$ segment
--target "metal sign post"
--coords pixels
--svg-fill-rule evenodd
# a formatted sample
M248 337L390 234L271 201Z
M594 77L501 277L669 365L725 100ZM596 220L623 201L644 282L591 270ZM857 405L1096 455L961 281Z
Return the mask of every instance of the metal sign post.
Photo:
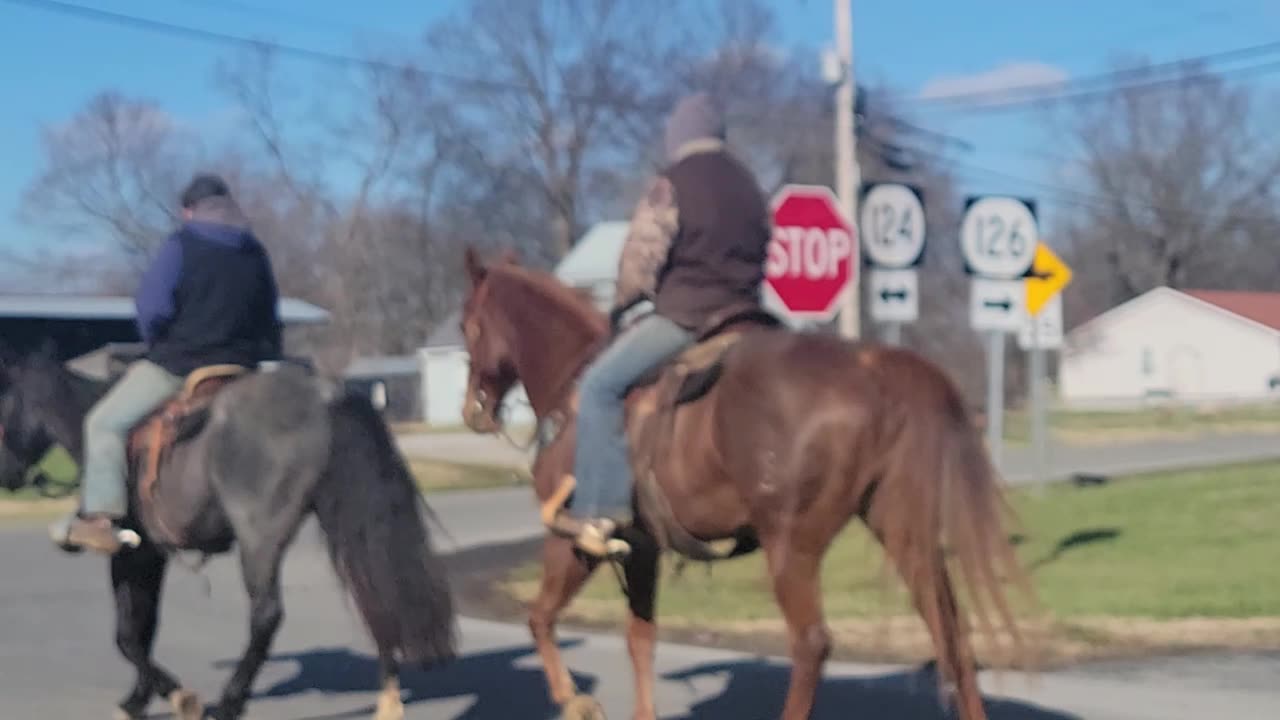
M1031 202L997 195L969 199L961 225L960 244L967 271L972 275L970 303L970 324L977 331L987 333L987 435L988 451L997 468L1001 465L1003 453L1004 367L1005 334L1018 332L1025 314L1026 290L1022 279L1031 268L1039 241L1037 221Z
M1029 353L1029 372L1031 416L1031 435L1034 456L1035 486L1042 490L1048 477L1048 412L1044 389L1046 379L1045 350L1060 348L1063 338L1062 291L1072 279L1072 270L1045 244L1041 243L1037 248L1029 277L1024 281L1026 312L1023 326L1019 331L1019 344Z

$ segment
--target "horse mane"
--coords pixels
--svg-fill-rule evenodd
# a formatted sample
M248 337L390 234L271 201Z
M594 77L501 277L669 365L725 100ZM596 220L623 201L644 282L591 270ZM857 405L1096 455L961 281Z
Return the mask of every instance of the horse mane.
M560 402L573 379L594 353L598 352L609 332L608 317L594 305L590 292L566 285L550 273L509 263L500 263L489 266L486 284L490 307L501 316L510 334L507 338L519 378L534 409L546 412Z
M596 338L608 332L608 318L594 304L590 289L570 286L562 282L552 274L514 264L502 264L490 267L491 280L500 280L493 285L494 290L505 296L510 288L504 287L509 283L523 291L518 301L507 304L508 311L521 315L530 313L529 321L544 325L550 318L548 311L563 315L575 325L590 331ZM518 300L513 297L504 297L503 300Z

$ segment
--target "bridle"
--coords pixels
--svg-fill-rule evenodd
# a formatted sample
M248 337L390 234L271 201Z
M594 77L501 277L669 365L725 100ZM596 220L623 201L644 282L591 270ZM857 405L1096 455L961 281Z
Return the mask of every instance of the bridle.
M544 415L535 415L534 432L527 442L522 443L513 438L506 428L505 414L506 406L506 393L497 402L497 408L494 414L496 425L495 433L521 452L527 452L536 446L540 451L553 442L565 425L568 415L565 406L570 396L570 391L587 365L599 349L608 343L609 339L607 335L592 347L583 355L584 359L576 365L554 387L552 408ZM488 398L488 391L481 387L475 390L472 406L473 412L483 412ZM549 423L554 423L553 431L548 434Z

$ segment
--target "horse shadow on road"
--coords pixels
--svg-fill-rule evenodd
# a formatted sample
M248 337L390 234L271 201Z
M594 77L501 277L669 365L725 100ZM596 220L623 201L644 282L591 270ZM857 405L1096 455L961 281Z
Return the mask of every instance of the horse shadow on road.
M892 718L896 720L949 720L957 716L943 710L933 673L924 669L877 676L824 677L810 720L846 720L850 718ZM664 680L689 682L716 676L727 676L724 691L692 705L689 713L665 716L662 720L763 720L780 717L790 675L790 665L744 660L700 665L662 675ZM985 704L989 720L1083 720L1076 716L1018 701L986 698Z
M552 720L559 717L559 708L551 703L543 673L531 645L460 655L455 661L430 669L403 668L401 674L402 696L406 707L435 700L471 698L471 704L450 720L491 720L501 718L516 718L532 720ZM321 648L293 654L275 654L269 660L269 664L292 663L297 668L294 675L255 692L254 699L281 698L313 692L335 696L348 695L374 700L378 686L376 657L336 648ZM371 703L332 714L306 716L298 720L329 720L366 719L374 714L375 704ZM597 684L594 676L570 672L580 692L591 693ZM562 641L561 648L568 648L581 641ZM531 656L535 661L526 666L518 663Z
M462 655L453 662L428 670L404 668L401 680L406 707L431 701L466 699L471 703L449 720L552 720L559 717L559 709L549 699L542 669L531 646L518 646ZM892 718L896 720L951 720L941 707L932 671L925 669L877 676L825 677L810 720L844 720L849 717ZM693 666L660 676L669 683L714 681L718 676L726 682L722 691L696 701L687 713L664 716L663 720L766 720L780 715L789 677L790 665L748 659ZM342 648L322 648L299 653L274 655L270 663L293 663L295 674L255 693L255 699L282 698L314 692L374 699L377 686L377 659ZM1076 716L1018 701L988 698L986 704L989 720L1082 720ZM306 716L298 720L363 720L373 714L375 706L370 702L332 714ZM593 693L598 683L593 675L572 673L580 692ZM566 640L560 646L567 648L579 643Z

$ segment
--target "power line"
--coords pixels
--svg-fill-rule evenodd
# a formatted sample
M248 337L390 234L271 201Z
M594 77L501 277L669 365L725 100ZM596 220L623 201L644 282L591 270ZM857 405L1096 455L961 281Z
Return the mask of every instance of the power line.
M1226 79L1262 76L1280 71L1280 59L1229 70L1213 70L1143 82L1133 83L1076 92L1067 92L1024 99L1017 99L1002 103L954 107L950 110L970 114L991 114L1047 107L1059 102L1090 102L1106 100L1118 93L1138 93L1159 92L1186 85L1198 85Z
M463 76L338 53L317 50L271 41L265 41L54 0L0 0L10 4L21 5L109 24L238 47L257 48L265 47L300 58L346 68L368 68L398 72L503 91L531 92L535 89L519 83ZM1250 67L1121 85L1094 90L1013 101L1004 104L975 106L967 110L982 112L998 111L1065 100L1075 100L1106 96L1117 91L1146 91L1186 82L1202 82L1226 75L1263 74L1280 70L1280 59ZM1100 82L1169 67L1195 60L1239 58L1280 51L1280 41L1153 65L1147 68L1123 70L1083 78L1073 85ZM1074 197L1076 203L1111 203L1110 199L961 162L945 156L911 147L910 152L929 155L963 169L1001 176L1012 181L1048 189L1056 193ZM641 103L625 103L616 98L560 93L581 101L637 109L651 107ZM893 117L889 122L938 137L948 137ZM1177 214L1180 210L1148 206L1154 209ZM968 97L989 96L991 92L963 95ZM939 99L955 100L963 96L957 95Z
M9 3L113 25L236 47L255 49L267 48L286 55L348 69L360 68L407 74L430 80L440 80L500 92L538 92L537 88L517 82L458 75L441 71L427 70L408 64L401 64L333 52L317 50L275 41L260 40L206 29L89 7L58 0L0 0ZM550 94L588 104L635 110L655 110L658 105L614 97L568 92L545 91Z
M1280 53L1280 40L1265 43L1195 56L1189 56L1142 66L1126 68L1083 76L1064 82L1037 82L1012 85L997 89L951 93L944 95L925 98L902 98L906 101L922 105L948 104L966 106L983 104L984 99L996 101L1008 99L1009 94L1018 95L1034 94L1032 98L1020 98L1024 101L1036 100L1035 93L1053 96L1102 85L1113 85L1128 80L1138 79L1140 85L1156 81L1142 79L1151 75L1176 70L1189 64L1210 64L1258 58Z
M972 173L980 173L1030 187L1037 187L1048 193L1036 194L1036 197L1078 207L1090 207L1101 210L1111 210L1115 208L1117 199L1044 181L1034 180L1007 172L963 161L946 159L944 160L972 178ZM1184 208L1157 204L1131 197L1120 196L1121 202L1129 203L1148 210L1180 218L1203 217L1206 213ZM1237 218L1254 221L1273 221L1275 217L1249 214L1235 214Z
M403 73L426 79L440 80L498 92L538 92L537 88L519 82L461 75L339 53L319 50L273 41L262 40L85 6L60 0L0 0L9 3L113 25L230 46L255 49L268 48L285 55L348 69L361 68ZM1070 88L1132 77L1155 68L1165 68L1192 61L1237 59L1280 50L1280 41L1166 62L1148 67L1123 70L1092 76L1067 84L1065 93L1061 84L1024 85L997 91L952 95L941 98L919 99L901 98L908 101L926 104L968 101L1036 88L1057 88L1058 93L991 104L957 104L953 109L970 113L990 113L1024 109L1065 100L1077 101L1103 99L1116 91L1145 91L1161 89L1184 82L1200 82L1218 77L1268 74L1280 69L1280 60L1244 68L1119 85L1071 93ZM585 104L649 112L661 110L659 103L633 100L611 95L546 91L550 94Z

